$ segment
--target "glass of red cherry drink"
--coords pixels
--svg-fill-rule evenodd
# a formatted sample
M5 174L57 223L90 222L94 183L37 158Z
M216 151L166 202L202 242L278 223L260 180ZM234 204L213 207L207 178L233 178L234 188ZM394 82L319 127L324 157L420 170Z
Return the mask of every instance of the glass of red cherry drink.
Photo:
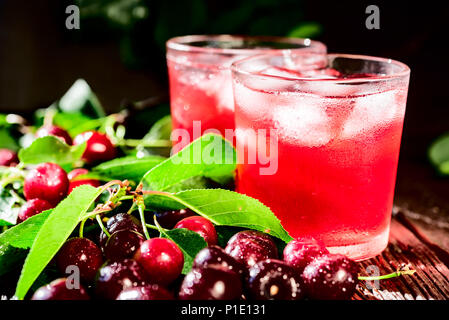
M282 53L249 57L232 64L235 105L235 116L238 162L237 191L259 199L273 210L286 229L293 237L310 236L323 241L331 252L344 254L355 260L367 259L380 253L387 246L399 152L410 72L406 65L392 60L365 56L330 54L323 58L321 68L304 68L304 55Z
M279 37L215 35L189 35L170 39L167 43L167 59L170 89L170 100L172 120L174 132L178 129L184 129L190 137L189 141L180 141L176 134L173 138L178 151L188 143L197 138L207 130L213 129L224 135L226 129L234 130L234 106L230 66L236 60L253 55L263 53L267 54L285 51L292 52L311 52L324 55L326 51L325 44L307 39L289 38ZM317 57L310 55L311 60Z

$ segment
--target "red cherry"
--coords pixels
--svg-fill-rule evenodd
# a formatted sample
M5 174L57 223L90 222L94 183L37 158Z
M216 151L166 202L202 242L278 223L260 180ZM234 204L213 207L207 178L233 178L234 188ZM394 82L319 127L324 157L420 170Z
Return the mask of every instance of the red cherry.
M21 208L18 216L19 220L20 221L24 221L32 216L33 216L42 212L50 209L54 207L48 202L49 201L35 198L37 199L32 199L27 201Z
M110 218L107 222L105 227L110 235L111 235L118 231L123 230L131 230L137 232L141 232L142 228L140 224L140 221L133 216L129 214L125 213L118 213ZM100 247L104 250L109 237L102 230L99 237L99 241Z
M105 161L110 160L116 157L116 150L109 138L105 135L95 131L87 131L76 136L74 140L74 145L78 145L87 142L87 145L82 157L87 163L92 163L100 161Z
M30 171L25 179L24 186L24 192L26 200L34 199L36 198L46 200L54 206L56 206L67 194L69 183L66 172L58 165L53 163L44 163L40 164Z
M14 151L7 149L0 149L0 166L14 166L18 164L19 162L19 160L16 153Z
M249 270L249 275L247 279L247 293L249 298L256 300L299 300L303 298L305 293L303 282L300 273L293 267L282 261L274 259L267 259L254 264Z
M99 247L92 241L86 238L72 238L65 243L59 251L56 257L56 261L59 271L64 275L68 266L78 266L81 280L88 283L92 282L95 278L97 272L103 263L103 256Z
M217 233L213 224L207 219L203 217L199 216L188 217L183 219L176 224L174 228L184 228L188 229L197 233L204 238L208 245L213 245L217 244Z
M284 249L283 253L284 261L290 265L298 269L301 273L307 265L316 258L321 255L329 253L323 243L318 241L313 238L298 238L289 242Z
M258 231L250 230L246 230L244 231L240 231L230 238L225 248L225 252L247 267L251 267L257 262L271 258L272 259L277 259L278 255L278 251L275 243L269 235Z
M89 173L90 172L86 169L82 168L77 168L79 169L75 169L68 173L68 177L70 181L68 193L69 194L77 187L83 185L88 185L92 186L96 188L100 186L101 186L101 182L99 180L93 179L81 179L75 180L75 178L81 175L84 175Z
M195 214L192 210L188 209L181 209L179 210L163 211L159 212L155 212L154 214L157 219L158 222L163 228L170 229L174 228L177 223L183 219L192 216L196 215Z
M46 126L42 126L36 133L36 137L40 138L41 137L50 136L54 136L61 139L64 142L69 145L72 145L72 139L66 130L63 129L59 127L52 125L48 125Z
M134 258L145 270L153 283L162 284L162 285L171 283L180 275L183 267L184 261L183 253L173 241L163 238L153 238L143 242L139 249L135 254Z
M122 261L117 261L102 267L98 273L98 277L96 280L95 292L97 298L110 300L115 299L123 290L134 287L144 286L148 284L147 279L147 275L144 269L135 261L131 259L126 259Z
M240 298L242 293L242 284L240 276L236 273L228 268L220 265L209 265L204 268L193 268L185 277L182 283L179 293L179 300L236 300Z
M89 300L89 297L84 288L80 285L79 289L74 288L70 288L67 284L67 278L61 278L51 282L47 285L41 287L36 291L32 297L32 300Z
M358 277L359 267L357 263L343 255L337 254L325 254L318 257L309 264L303 271L302 275L308 298L316 300L343 300L350 299L355 292L358 281Z
M101 184L98 180L91 179L87 179L85 180L78 180L70 182L69 187L68 194L70 194L75 188L80 186L83 185L88 185L92 186L96 188L102 185Z
M67 174L68 178L70 181L79 176L82 175L88 174L90 172L86 169L82 168L77 168L71 171Z
M231 270L242 276L244 275L244 266L239 262L229 255L220 247L213 245L202 249L196 256L193 263L193 268L202 268L206 267L210 265L217 265L222 266Z
M133 257L135 253L140 247L145 240L141 234L132 230L127 230L125 229L114 232L107 241L104 250L104 254L107 260L112 261L118 261Z

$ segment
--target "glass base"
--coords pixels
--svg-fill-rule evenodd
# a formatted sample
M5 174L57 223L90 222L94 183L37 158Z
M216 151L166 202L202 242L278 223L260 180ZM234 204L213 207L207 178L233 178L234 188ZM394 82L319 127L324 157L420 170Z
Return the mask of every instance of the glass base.
M389 227L384 232L370 239L369 241L357 244L342 246L327 247L330 253L337 254L342 254L356 261L360 261L364 260L369 259L379 254L386 248L388 244L389 234Z

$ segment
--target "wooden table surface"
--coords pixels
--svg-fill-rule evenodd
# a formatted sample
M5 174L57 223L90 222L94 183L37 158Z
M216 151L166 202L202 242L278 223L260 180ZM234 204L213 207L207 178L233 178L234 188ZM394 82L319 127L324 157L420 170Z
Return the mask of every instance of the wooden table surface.
M421 217L427 217L400 207L395 207L391 225L389 245L382 254L374 258L360 263L362 275L371 275L373 268L378 267L379 274L388 274L400 269L409 268L417 271L413 274L380 281L376 283L361 280L357 292L353 299L358 300L442 300L449 299L449 254L438 242L449 240L449 233L445 225L440 225L432 220L427 221L428 225L433 225L429 234L428 228L421 228L416 221Z

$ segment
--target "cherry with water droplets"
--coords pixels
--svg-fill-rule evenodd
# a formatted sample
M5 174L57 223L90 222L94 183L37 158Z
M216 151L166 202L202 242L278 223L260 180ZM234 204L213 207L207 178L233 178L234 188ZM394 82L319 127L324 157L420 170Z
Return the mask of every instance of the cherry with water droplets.
M16 166L19 162L19 160L17 156L17 153L11 150L7 149L0 149L0 166Z
M34 300L89 300L89 296L83 286L79 285L79 289L73 288L66 283L68 279L64 278L60 278L55 280L48 284L39 288L33 295L31 299Z
M180 275L183 268L184 258L182 251L180 249L172 240L164 238L153 238L148 240L144 241L136 253L134 258L145 270L149 276L152 283L156 283L164 285L172 282Z
M304 282L308 297L312 299L321 300L343 300L350 299L355 292L358 281L358 276L359 268L356 262L340 254L326 254L315 258L304 270L302 276Z
M116 232L122 230L129 230L139 232L142 230L140 223L140 221L133 216L129 214L125 213L119 213L110 218L107 222L105 227L109 234L111 235ZM99 237L100 247L104 250L106 243L108 240L108 236L102 230Z
M218 265L210 265L204 268L193 268L185 277L182 283L179 293L179 299L184 300L236 300L241 297L242 293L241 277L235 272L226 267Z
M113 233L106 243L104 250L104 254L107 260L112 261L117 261L122 260L133 257L135 253L140 247L140 246L145 240L143 236L137 232L129 229L123 229L125 230L120 230Z
M261 261L252 266L249 270L249 275L247 281L248 296L252 299L259 300L299 300L304 298L304 287L301 275L297 270L297 269L280 260L272 259L266 259L268 260Z
M117 300L174 300L173 294L163 287L156 284L141 286L138 287L128 288L120 292L116 299Z
M36 135L37 138L48 136L53 136L58 138L68 145L72 145L72 139L66 130L63 129L57 126L51 125L45 125L43 126L37 130Z
M243 276L244 272L244 266L232 257L225 252L224 249L214 245L202 249L196 256L193 263L193 268L202 268L206 267L210 265L219 265L229 269L235 272L241 276Z
M262 232L250 230L246 230L237 233L230 238L225 248L225 252L232 257L233 257L248 268L253 266L256 263L270 258L274 259L278 259L278 250L276 244L270 236Z
M95 291L97 298L104 299L114 300L123 290L134 287L143 286L148 285L148 277L144 269L135 261L131 259L125 259L125 260L113 262L101 268L98 273L98 277L96 281Z
M163 228L170 229L174 228L177 223L183 219L192 216L196 215L195 214L192 210L188 209L182 209L178 210L173 210L169 211L155 212L154 214L158 222Z
M116 158L116 149L109 138L105 135L101 133L94 131L88 131L77 135L74 139L74 145L78 145L87 142L86 148L82 156L83 160L90 164L101 161L107 161Z
M323 243L313 238L298 238L289 242L284 249L283 254L283 258L285 262L296 268L297 268L301 273L304 269L312 260L321 255L329 253Z
M65 243L56 255L56 263L59 270L64 275L68 266L75 266L79 268L80 278L83 282L88 283L92 282L95 278L97 272L103 263L103 256L99 247L92 241L86 238L72 238Z
M66 172L58 165L54 163L42 163L33 168L27 175L24 182L24 190L25 198L28 200L36 198L46 200L55 207L67 194L69 183Z
M41 199L39 199L35 198L37 199L32 199L27 201L20 209L18 216L19 221L24 221L32 216L33 216L42 212L53 208L53 207L48 201Z
M217 233L213 224L207 219L203 217L199 216L192 216L183 219L176 224L174 228L184 228L188 229L197 233L204 238L208 245L213 245L217 244Z

